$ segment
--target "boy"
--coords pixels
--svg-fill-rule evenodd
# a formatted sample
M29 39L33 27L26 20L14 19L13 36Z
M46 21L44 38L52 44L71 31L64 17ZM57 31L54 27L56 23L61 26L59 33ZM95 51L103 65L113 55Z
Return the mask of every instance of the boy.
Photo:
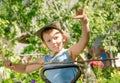
M43 42L48 48L50 51L51 49L51 53L40 59L36 60L36 62L27 64L12 64L12 62L10 61L5 61L3 62L4 66L15 71L22 73L26 73L34 71L39 69L45 64L43 63L50 62L69 62L74 61L79 54L80 53L83 51L89 40L89 31L90 31L88 23L87 18L84 12L84 9L76 9L76 17L75 15L74 19L80 19L82 24L82 38L77 43L73 45L69 48L68 49L64 49L64 47L67 41L67 37L66 36L60 28L54 23L48 25L37 31L37 36L41 38ZM57 69L50 71L52 70L47 71L46 74L47 78L52 82L50 83L70 83L73 78L75 77L76 73L75 69L73 68L65 68L63 69ZM44 66L51 66L56 64L54 64L50 65L50 64Z

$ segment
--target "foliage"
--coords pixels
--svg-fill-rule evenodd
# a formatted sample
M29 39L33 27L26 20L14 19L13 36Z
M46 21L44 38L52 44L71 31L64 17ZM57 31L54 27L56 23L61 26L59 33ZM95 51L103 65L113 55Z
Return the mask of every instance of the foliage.
M17 42L15 38L24 33L29 33L30 35L27 39L29 42L29 46L26 47L22 53L24 53L22 54L35 52L42 53L48 53L49 51L43 44L42 46L41 40L35 36L35 32L40 28L52 21L59 20L62 28L65 31L70 34L70 42L68 45L68 47L72 44L78 41L81 35L81 23L77 20L72 19L73 16L75 16L75 8L77 7L81 8L84 4L85 5L86 13L88 17L91 30L91 34L90 32L91 37L88 46L91 46L95 41L98 37L105 37L102 43L104 47L107 51L111 51L115 53L120 52L120 28L120 12L119 14L120 9L120 5L119 0L97 0L99 1L94 0L90 1L91 0L74 0L76 1L70 0L1 0L0 3L0 49L2 49L1 54L4 54L9 60L13 57L15 58L13 59L14 63L19 62L19 58L15 56L13 49ZM24 83L28 83L31 79L35 79L40 81L41 83L41 79L39 77L39 70L33 73L21 75L20 73L14 74L16 72L11 71L10 73L9 71L11 77L5 80L3 80L3 83L9 82L13 82L12 78L18 78L16 79L20 81L24 79L25 79ZM4 42L4 39L8 42L11 44L9 46L8 43ZM112 76L116 78L116 73ZM118 27L118 28L115 27L119 26ZM0 65L2 65L1 62Z
M96 72L97 76L96 83L119 83L120 79L119 77L120 75L119 71L117 69L109 68L108 69L104 69L100 70L102 69L97 69Z

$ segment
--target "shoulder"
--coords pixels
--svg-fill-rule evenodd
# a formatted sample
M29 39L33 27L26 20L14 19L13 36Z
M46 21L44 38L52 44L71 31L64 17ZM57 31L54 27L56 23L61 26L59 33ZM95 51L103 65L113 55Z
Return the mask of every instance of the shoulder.
M50 62L51 59L50 55L45 55L44 58L44 62Z
M71 61L72 60L69 54L69 53L68 49L64 49L58 57L60 57L62 59L66 60L70 60Z

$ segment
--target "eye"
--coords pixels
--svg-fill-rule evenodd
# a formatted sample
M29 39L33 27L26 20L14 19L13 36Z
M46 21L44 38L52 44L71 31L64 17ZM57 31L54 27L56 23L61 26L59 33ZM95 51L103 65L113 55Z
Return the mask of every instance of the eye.
M55 36L54 39L58 39L58 36Z
M48 43L52 41L50 39L46 41L48 42Z

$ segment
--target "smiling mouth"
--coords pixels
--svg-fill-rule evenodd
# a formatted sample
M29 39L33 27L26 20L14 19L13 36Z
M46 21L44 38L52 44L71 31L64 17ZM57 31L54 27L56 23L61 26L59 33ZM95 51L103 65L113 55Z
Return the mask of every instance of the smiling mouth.
M60 46L58 45L54 45L53 48L58 48Z
M57 48L59 46L53 46L53 48Z

